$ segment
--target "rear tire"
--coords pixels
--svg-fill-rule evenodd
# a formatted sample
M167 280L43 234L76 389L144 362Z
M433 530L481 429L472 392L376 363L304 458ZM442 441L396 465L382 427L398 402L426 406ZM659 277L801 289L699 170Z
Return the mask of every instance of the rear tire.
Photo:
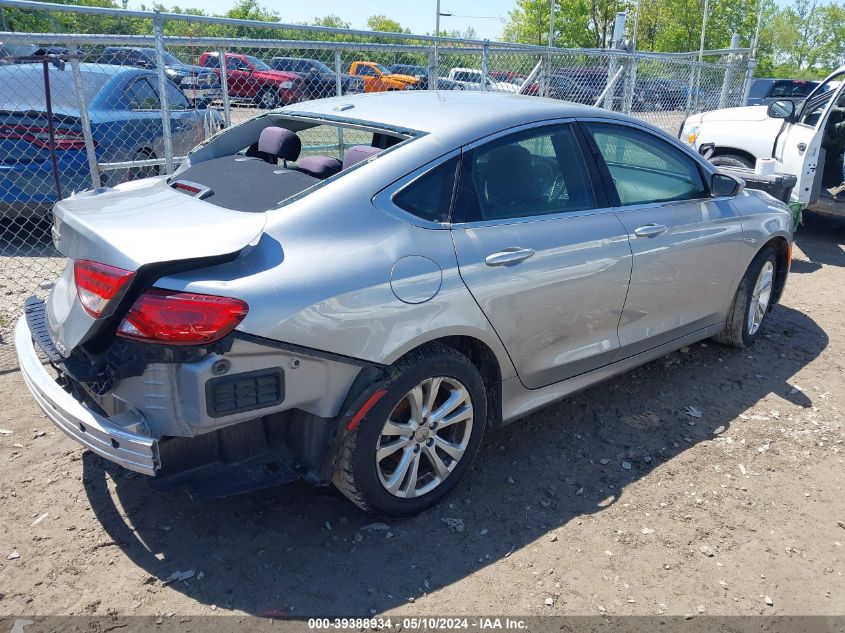
M724 330L713 338L717 342L734 347L743 348L753 343L760 334L766 316L771 308L774 285L777 275L777 259L773 249L767 246L758 253L752 261L740 283L728 314Z
M720 155L711 157L709 160L713 165L720 166L745 168L749 168L753 169L755 166L753 162L747 158L743 156L735 154L722 154Z
M387 391L352 433L348 434L340 450L332 481L347 498L367 512L392 517L413 515L434 505L455 487L470 466L482 439L487 415L486 391L478 370L464 355L444 345L431 344L406 354L389 369L391 381Z

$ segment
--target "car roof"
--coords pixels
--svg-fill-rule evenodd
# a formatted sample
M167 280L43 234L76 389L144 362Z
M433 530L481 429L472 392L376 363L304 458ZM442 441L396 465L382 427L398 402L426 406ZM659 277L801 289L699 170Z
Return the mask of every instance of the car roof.
M395 91L369 93L325 99L284 107L281 112L309 113L331 119L373 123L396 129L414 130L432 135L447 145L456 146L504 129L543 120L576 117L600 117L632 120L628 117L605 110L552 99L545 99L514 94L473 91Z

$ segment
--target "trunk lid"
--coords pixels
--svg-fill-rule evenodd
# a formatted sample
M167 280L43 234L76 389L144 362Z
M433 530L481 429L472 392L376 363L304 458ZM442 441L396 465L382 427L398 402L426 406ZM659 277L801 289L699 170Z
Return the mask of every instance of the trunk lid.
M246 213L218 207L171 188L163 177L156 182L140 181L124 184L121 190L103 189L76 194L55 204L53 236L56 248L71 260L90 260L137 273L127 293L131 296L136 285L150 282L147 271L190 260L201 261L237 253L258 238L262 232L266 218L266 213ZM91 338L109 318L94 319L83 308L77 295L71 261L56 283L47 302L48 325L56 348L66 357L78 346Z

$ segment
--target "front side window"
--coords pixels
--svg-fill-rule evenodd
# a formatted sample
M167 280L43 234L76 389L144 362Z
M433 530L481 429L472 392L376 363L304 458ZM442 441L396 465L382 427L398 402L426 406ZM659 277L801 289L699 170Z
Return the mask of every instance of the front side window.
M456 172L460 157L456 156L435 167L406 186L394 195L393 202L400 208L422 219L434 222L444 222L448 221L455 181Z
M461 203L466 221L521 218L591 209L596 207L588 171L575 135L570 125L555 125L528 130L507 136L478 147L467 153L461 178Z
M368 66L362 66L357 66L357 74L365 76L377 76L375 70Z
M228 57L226 60L226 65L228 70L241 71L247 71L247 72L251 70L250 66L245 62L239 58L235 57Z
M696 162L677 148L647 132L626 127L608 124L587 124L587 128L608 168L614 182L622 206L694 199L706 197L707 192Z

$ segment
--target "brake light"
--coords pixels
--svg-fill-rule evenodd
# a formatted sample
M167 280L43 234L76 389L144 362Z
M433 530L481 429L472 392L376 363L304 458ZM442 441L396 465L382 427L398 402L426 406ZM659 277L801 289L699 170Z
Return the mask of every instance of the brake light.
M74 265L74 276L78 297L82 306L88 314L95 318L99 318L103 313L111 300L123 294L135 274L131 271L88 260L75 260Z
M50 149L49 128L18 125L10 125L8 126L0 126L0 139L23 140L43 149ZM59 128L54 129L55 149L60 150L85 149L83 132Z
M153 288L140 295L117 329L117 335L130 339L176 345L201 344L214 342L226 336L241 322L248 312L248 305L241 300L225 297Z

